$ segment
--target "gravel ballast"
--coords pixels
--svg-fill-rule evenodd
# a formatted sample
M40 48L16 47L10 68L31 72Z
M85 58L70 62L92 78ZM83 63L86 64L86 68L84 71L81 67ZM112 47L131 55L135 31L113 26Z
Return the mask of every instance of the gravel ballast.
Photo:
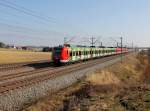
M42 82L38 83L34 85L25 87L19 88L15 90L10 91L6 93L0 94L0 111L18 111L22 109L22 108L25 104L33 102L39 99L40 98L45 96L49 94L50 93L52 93L64 88L65 88L71 85L77 81L81 78L92 73L93 72L98 69L101 69L105 67L113 64L121 60L119 59L121 58L118 58L111 60L104 63L97 64L91 67L86 68L84 69L69 73L63 74L65 75L58 76Z

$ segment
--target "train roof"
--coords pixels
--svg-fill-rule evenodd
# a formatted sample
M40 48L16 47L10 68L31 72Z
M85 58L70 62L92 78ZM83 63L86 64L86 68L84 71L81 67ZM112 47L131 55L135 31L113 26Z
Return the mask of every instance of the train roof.
M67 47L71 50L75 50L76 51L80 50L89 51L92 49L93 50L114 50L117 48L115 47L93 47L87 46L77 45L65 44L63 45L58 45L60 46L53 48L55 49L59 49L65 47ZM118 46L118 48L119 48L119 47Z
M91 46L79 45L66 44L64 44L64 46L74 48L117 48L115 47L111 47L99 46Z

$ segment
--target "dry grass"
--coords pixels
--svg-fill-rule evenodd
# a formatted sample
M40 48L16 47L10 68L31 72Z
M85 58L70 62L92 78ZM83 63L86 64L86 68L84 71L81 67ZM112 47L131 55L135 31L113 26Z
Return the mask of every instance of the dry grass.
M61 100L59 98L59 101L56 97L55 99L52 100L54 101L49 100L48 102L48 100L45 102L41 101L35 104L37 105L30 107L29 107L26 109L22 111L53 111L60 108L57 107L61 107L61 104L63 104Z
M119 63L111 66L102 70L98 71L94 74L92 74L85 79L85 80L80 83L77 84L78 88L77 88L73 86L69 88L62 91L60 95L55 94L55 96L51 96L49 100L44 101L46 100L41 101L34 105L29 107L28 110L23 110L26 111L60 111L60 110L51 109L50 107L59 107L59 105L54 101L58 100L61 105L60 106L64 109L62 110L61 108L61 111L82 111L80 110L89 111L150 111L150 95L150 89L144 87L148 87L146 86L142 86L142 84L139 79L141 74L142 75L144 71L147 75L150 71L150 66L149 68L143 68L146 67L141 64L142 63L147 63L147 60L143 59L142 56L138 59L135 54L124 57L124 61L123 64ZM70 88L73 91L69 92ZM57 99L53 98L55 97L59 98ZM53 106L53 104L57 105Z
M107 70L102 70L101 72L94 74L93 74L89 76L88 76L86 80L92 84L95 85L104 85L115 84L119 84L120 82L120 80L111 72Z
M145 70L141 76L141 80L145 83L146 83L150 84L150 64L148 64L145 69Z
M32 52L22 51L18 51L6 50L8 51L4 50L6 51L0 51L0 64L12 63L25 62L35 61L42 60L50 60L51 58L51 53L39 52Z
M50 94L49 96L42 98L38 101L34 103L28 107L28 103L26 106L25 105L22 111L63 111L60 109L63 109L64 100L65 100L67 96L70 96L68 95L80 89L81 88L80 83L76 83L78 84L74 84L73 86L62 90L57 93L56 93L53 95Z
M142 82L150 84L150 56L148 56L148 55L144 53L140 53L138 56L139 62L140 60L141 65L143 65L143 71L140 77L140 78L142 81Z

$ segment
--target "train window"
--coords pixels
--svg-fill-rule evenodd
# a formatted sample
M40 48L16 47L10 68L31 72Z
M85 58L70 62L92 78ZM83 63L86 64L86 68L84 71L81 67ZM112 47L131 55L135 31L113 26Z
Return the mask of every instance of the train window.
M81 56L81 51L79 51L79 55Z
M78 51L76 51L76 56L78 56Z
M72 56L72 50L70 53L70 56Z
M103 53L105 53L105 50L103 50Z
M54 55L59 56L61 52L60 50L55 50L54 53Z

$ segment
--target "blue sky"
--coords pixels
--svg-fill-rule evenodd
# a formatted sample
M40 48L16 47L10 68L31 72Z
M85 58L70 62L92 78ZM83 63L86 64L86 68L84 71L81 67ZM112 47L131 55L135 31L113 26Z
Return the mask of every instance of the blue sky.
M124 39L124 44L131 44L133 40L135 45L142 46L149 46L150 40L150 0L4 0L0 0L0 41L12 44L23 45L47 45L51 46L61 44L63 43L63 38L65 37L69 38L75 38L71 41L77 44L88 44L88 40L85 39L93 36L99 38L100 36L102 42L106 45L114 45L116 41L113 41L109 38L112 38L118 41L121 35ZM7 1L9 1L18 5L34 11L33 13L35 13L43 17L49 17L49 20L46 21L26 14L2 5L8 3Z

